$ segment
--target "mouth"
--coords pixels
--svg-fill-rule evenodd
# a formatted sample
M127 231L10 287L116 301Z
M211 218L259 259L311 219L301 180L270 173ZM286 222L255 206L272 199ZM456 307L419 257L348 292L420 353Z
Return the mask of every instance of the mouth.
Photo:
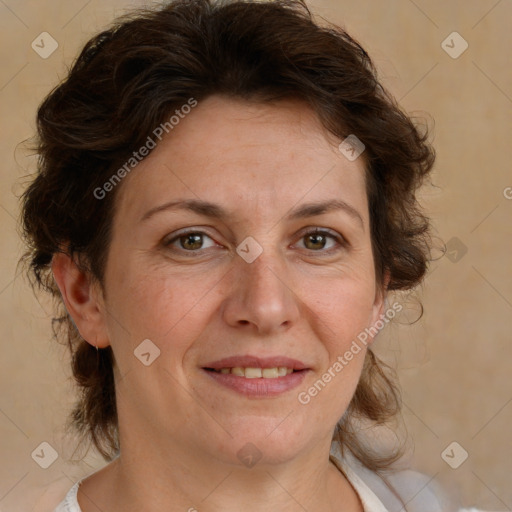
M248 379L262 378L267 379L272 379L284 377L294 372L304 371L302 370L295 370L291 368L285 367L259 368L261 367L224 367L219 369L209 368L203 368L207 371L211 371L225 375L229 374Z
M232 390L247 397L256 398L267 398L280 395L300 385L306 375L311 369L300 361L284 357L260 358L252 356L236 356L209 363L202 368L206 375L221 386Z

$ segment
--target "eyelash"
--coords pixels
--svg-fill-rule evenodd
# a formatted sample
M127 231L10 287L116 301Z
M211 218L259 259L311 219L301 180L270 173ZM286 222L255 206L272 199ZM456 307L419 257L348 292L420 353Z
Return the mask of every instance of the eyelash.
M307 232L300 236L299 240L301 240L308 236L315 235L321 235L331 239L337 242L338 246L325 250L321 249L316 251L305 248L306 250L313 253L317 253L329 255L333 252L338 251L347 247L348 243L342 236L327 230L317 228ZM213 238L203 231L193 229L182 232L179 233L169 240L164 240L163 244L165 248L169 248L173 243L178 241L182 238L192 234L205 236L213 240ZM194 257L198 256L202 249L193 250L189 250L172 248L171 250L174 250L183 254L184 252L187 256Z

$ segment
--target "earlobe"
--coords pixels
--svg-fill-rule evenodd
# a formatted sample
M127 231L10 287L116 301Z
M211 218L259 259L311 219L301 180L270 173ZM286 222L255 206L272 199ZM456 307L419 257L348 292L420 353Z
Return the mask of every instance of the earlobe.
M390 281L391 276L390 275L390 271L387 269L385 272L383 280L382 288L380 291L380 306L379 317L385 313L388 306L387 299L388 292L388 288Z
M79 267L72 257L64 252L54 253L51 266L52 271L66 308L82 338L92 345L103 349L110 344L107 333L104 311L100 296L89 275Z

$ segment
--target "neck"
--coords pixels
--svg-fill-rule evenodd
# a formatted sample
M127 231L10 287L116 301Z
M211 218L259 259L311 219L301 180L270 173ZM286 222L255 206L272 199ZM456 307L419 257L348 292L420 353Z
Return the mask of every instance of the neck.
M93 503L102 510L119 511L145 510L155 512L174 510L193 512L202 512L251 510L253 512L268 511L269 506L284 512L318 512L334 511L359 512L363 510L358 496L346 478L329 459L329 451L303 454L281 464L257 464L251 468L237 465L222 463L214 459L206 460L205 455L175 448L168 452L161 450L141 449L141 442L124 444L130 447L140 447L133 450L124 449L117 459L97 474L98 478L94 486L80 488L86 493L79 501L84 512L98 508L84 506L83 502Z

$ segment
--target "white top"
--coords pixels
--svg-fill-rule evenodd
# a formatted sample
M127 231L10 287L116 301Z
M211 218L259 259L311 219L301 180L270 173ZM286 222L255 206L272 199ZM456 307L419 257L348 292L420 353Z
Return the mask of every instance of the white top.
M427 476L411 471L404 471L398 477L390 477L389 480L407 504L407 509L413 512L444 512L443 503L432 491L429 485L425 485L425 481L430 482ZM378 484L376 478L373 482L373 491L365 482L344 459L332 457L330 458L345 476L357 493L363 505L364 512L388 512L401 509L401 504L397 509L398 499L382 483ZM82 512L77 500L77 490L83 479L75 483L68 492L64 499L53 512ZM469 509L458 509L457 512L482 512L473 507Z

